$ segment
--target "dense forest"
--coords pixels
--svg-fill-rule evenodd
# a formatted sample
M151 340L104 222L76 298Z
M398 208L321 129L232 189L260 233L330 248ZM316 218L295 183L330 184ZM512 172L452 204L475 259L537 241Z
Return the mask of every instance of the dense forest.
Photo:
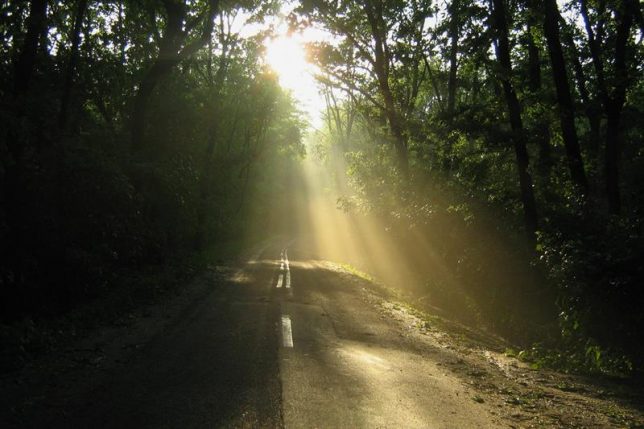
M520 343L522 357L538 363L579 370L629 373L643 369L641 333L644 328L644 154L642 146L644 97L643 60L644 17L637 0L592 0L386 1L223 2L218 0L108 1L7 0L0 7L0 313L3 325L57 317L136 281L145 282L142 273L154 273L234 240L289 232L277 202L306 155L324 163L339 192L338 209L378 219L392 249L413 263L421 280L413 289L469 323L480 323ZM290 33L315 28L328 37L308 43L307 49L326 108L320 129L309 128L293 94L281 87L277 75L264 60L266 39L274 36L271 18L287 19ZM434 275L427 247L450 276Z

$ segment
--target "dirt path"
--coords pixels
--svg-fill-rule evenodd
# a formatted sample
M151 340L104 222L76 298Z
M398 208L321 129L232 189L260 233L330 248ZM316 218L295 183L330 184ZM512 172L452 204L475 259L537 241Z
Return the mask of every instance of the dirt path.
M284 243L269 247L242 268L214 267L177 297L149 308L126 324L103 329L59 355L42 359L19 372L2 378L0 427L321 427L416 427L420 428L515 427L643 427L642 401L634 389L540 370L534 370L503 354L504 344L497 339L424 314L398 301L391 293L331 263L307 259L297 248Z

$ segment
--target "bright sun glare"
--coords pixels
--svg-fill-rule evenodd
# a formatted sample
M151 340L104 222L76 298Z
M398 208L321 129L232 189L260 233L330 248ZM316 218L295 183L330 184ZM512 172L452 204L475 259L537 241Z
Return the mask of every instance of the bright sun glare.
M305 59L306 51L301 41L292 36L281 36L267 42L266 60L270 66L280 77L280 82L283 86L293 90L300 89L299 81L304 73L308 70L309 66Z
M290 90L304 112L308 114L309 118L314 126L318 126L321 119L321 113L324 107L322 97L319 95L314 77L315 67L306 60L305 37L300 34L288 35L284 34L265 41L266 51L266 63L278 74L280 85L284 88Z

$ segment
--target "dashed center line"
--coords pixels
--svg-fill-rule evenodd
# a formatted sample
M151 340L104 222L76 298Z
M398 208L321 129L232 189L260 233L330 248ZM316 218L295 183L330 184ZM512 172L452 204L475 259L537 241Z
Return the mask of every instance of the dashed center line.
M283 249L280 253L280 272L277 281L276 288L281 288L284 286L288 291L289 296L292 296L291 281L290 264L288 258L287 249ZM287 314L282 314L281 318L282 336L282 346L286 348L293 348L292 322L290 316ZM282 312L284 312L284 307L282 307Z
M292 333L291 320L289 315L282 315L281 319L282 325L282 341L283 347L293 348L293 338Z
M283 249L280 254L280 273L277 280L276 288L280 288L283 286L289 290L291 286L290 263L289 262L287 253L287 249Z

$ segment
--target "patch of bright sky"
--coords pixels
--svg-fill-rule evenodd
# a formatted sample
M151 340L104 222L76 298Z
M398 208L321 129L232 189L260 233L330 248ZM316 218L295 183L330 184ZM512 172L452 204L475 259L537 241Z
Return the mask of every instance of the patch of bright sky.
M273 36L267 38L264 42L266 49L265 62L278 74L280 85L290 91L303 113L307 116L309 123L314 129L318 129L322 126L325 103L324 97L319 93L319 87L314 76L320 71L317 67L307 61L306 48L306 43L325 41L333 43L333 36L321 28L309 27L301 31L290 33L286 17L295 5L292 1L284 1L279 15L267 16L263 22L247 22L249 16L242 12L236 18L232 30L242 37L251 37L266 29L273 28ZM557 0L563 15L570 20L579 25L579 17L563 6L570 1L562 0ZM430 26L436 26L439 19L445 19L445 4L440 4L438 13L430 18Z
M291 92L301 111L306 115L310 125L314 128L320 128L323 120L322 116L325 109L324 97L319 93L318 86L314 76L320 70L315 66L307 61L306 44L312 42L327 41L332 36L320 29L311 27L298 32L290 33L286 19L288 13L289 5L285 5L279 15L267 17L262 23L243 23L244 19L241 20L241 26L238 30L241 37L251 37L268 28L274 28L273 36L267 38L264 42L266 49L265 59L266 63L278 76L280 85Z

